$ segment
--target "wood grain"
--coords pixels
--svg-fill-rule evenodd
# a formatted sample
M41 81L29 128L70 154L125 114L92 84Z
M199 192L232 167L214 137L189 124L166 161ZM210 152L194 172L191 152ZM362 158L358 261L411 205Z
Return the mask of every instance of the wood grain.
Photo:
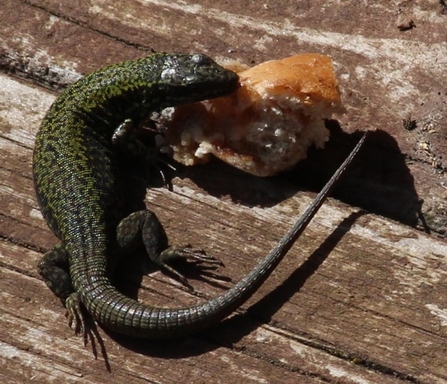
M6 0L0 9L3 22L0 31L0 297L0 381L9 383L38 382L96 383L117 382L187 382L350 383L447 382L447 266L446 111L447 15L438 1L335 1L283 1L255 3L131 0L119 3L108 1L71 2ZM33 141L43 115L61 88L88 72L103 65L148 54L149 50L201 51L220 59L234 59L251 64L304 51L331 54L335 63L347 114L330 123L331 139L324 151L311 151L308 158L294 170L270 179L257 179L216 163L180 171L173 180L173 192L163 188L149 188L145 203L159 215L173 243L190 242L222 260L226 267L215 272L224 279L213 281L195 279L191 271L191 281L199 294L192 295L160 272L150 270L148 277L136 267L130 279L119 282L134 295L141 282L138 297L148 303L173 306L189 305L222 292L243 276L282 236L358 140L355 130L376 130L342 183L272 276L247 304L225 322L196 336L169 342L137 341L98 331L99 338L85 345L67 326L63 307L39 279L35 266L42 254L57 242L45 225L35 200L31 175ZM400 13L413 20L417 27L401 33L395 23ZM404 130L402 122L409 113L419 124L413 131Z

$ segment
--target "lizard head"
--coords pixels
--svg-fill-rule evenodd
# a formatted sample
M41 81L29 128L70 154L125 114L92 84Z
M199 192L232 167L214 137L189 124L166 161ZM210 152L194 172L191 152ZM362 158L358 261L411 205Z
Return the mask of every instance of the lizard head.
M174 105L192 102L224 96L232 93L239 88L239 78L237 74L220 66L210 58L203 54L194 54L190 55L180 54L160 54L163 58L160 70L160 85L165 92L164 95L173 95L166 98L166 103L172 106Z

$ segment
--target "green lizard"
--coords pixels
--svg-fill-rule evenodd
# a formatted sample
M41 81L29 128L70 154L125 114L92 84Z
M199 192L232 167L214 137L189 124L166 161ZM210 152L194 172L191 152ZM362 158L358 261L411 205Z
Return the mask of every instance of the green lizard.
M168 247L168 241L162 226L154 214L147 210L130 212L124 197L122 181L122 154L115 142L129 127L140 128L140 123L149 113L167 107L230 94L239 87L238 75L221 67L206 56L199 54L191 55L158 53L142 59L109 66L86 76L67 88L53 104L44 119L37 136L34 154L33 171L36 193L44 218L62 243L45 255L38 266L39 272L49 287L66 304L70 326L74 321L76 332L86 329L81 306L102 326L117 332L137 337L164 338L190 334L223 319L250 297L274 269L324 201L331 188L346 168L360 147L362 140L302 217L263 261L235 286L221 295L202 304L180 309L155 308L135 301L118 292L110 281L118 257L131 249L130 245L138 242L143 243L150 259L163 268L173 271L164 261L174 255L213 262L215 260L191 248ZM177 273L178 277L185 283L184 277Z

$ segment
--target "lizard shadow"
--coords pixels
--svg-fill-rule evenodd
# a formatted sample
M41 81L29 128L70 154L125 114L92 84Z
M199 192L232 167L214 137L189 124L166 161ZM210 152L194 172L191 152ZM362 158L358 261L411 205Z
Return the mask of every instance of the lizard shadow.
M224 340L230 344L237 342L245 336L258 328L263 324L268 324L271 320L273 315L296 294L298 293L310 277L315 274L344 236L352 227L359 217L365 214L365 211L358 211L351 214L340 223L333 231L305 261L283 282L276 288L247 309L246 314L238 314L222 322L219 326L220 340ZM300 328L298 323L295 328ZM217 334L217 326L214 333Z
M133 339L108 332L115 340L125 347L135 352L148 356L171 359L177 359L200 355L215 350L223 345L230 346L252 332L263 324L269 323L273 315L303 287L306 282L318 269L343 237L357 220L364 212L359 210L343 220L319 247L309 256L307 260L290 275L284 282L245 311L237 314L208 329L197 335L174 339L155 343L147 340Z

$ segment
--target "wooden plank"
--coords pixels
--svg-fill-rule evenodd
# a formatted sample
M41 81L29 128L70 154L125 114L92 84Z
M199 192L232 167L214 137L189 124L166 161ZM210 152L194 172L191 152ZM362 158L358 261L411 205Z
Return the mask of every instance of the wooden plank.
M0 32L0 68L57 88L104 64L140 56L151 47L163 50L204 51L210 55L257 62L303 50L331 53L336 63L348 113L339 120L346 133L364 127L380 127L335 195L386 216L380 217L332 200L326 204L295 247L259 292L230 319L202 334L174 342L135 341L98 331L107 354L96 341L97 360L91 342L87 347L66 327L63 308L39 279L34 264L56 241L43 222L34 197L31 175L31 159L34 137L44 113L56 94L1 74L0 79L0 290L3 311L0 320L0 381L5 382L206 382L345 382L349 383L442 382L447 380L446 359L447 318L446 301L447 246L443 238L427 235L402 224L417 225L419 197L425 199L426 226L441 235L447 221L444 164L434 169L429 156L444 154L442 137L445 93L437 94L445 74L445 16L436 12L436 5L418 3L404 9L419 27L402 35L395 27L396 1L377 1L364 7L350 1L329 7L319 0L306 5L285 1L277 5L251 3L243 7L231 3L134 1L119 4L95 0L83 8L52 1L7 1L0 13L6 22ZM188 241L226 262L219 275L238 280L269 250L310 202L313 194L302 188L320 186L357 140L354 136L334 131L326 152L310 154L311 159L284 176L263 180L244 175L220 164L185 170L174 181L173 193L161 188L149 189L146 201L164 223L173 243ZM135 271L132 280L143 282L138 296L146 302L161 305L189 305L222 292L233 283L191 280L199 294L192 295L158 271L147 277ZM402 115L411 111L419 121L432 108L434 132L401 130ZM430 153L419 150L418 142L431 141ZM135 292L135 284L123 284ZM111 373L105 374L108 361ZM312 179L308 173L321 175Z

